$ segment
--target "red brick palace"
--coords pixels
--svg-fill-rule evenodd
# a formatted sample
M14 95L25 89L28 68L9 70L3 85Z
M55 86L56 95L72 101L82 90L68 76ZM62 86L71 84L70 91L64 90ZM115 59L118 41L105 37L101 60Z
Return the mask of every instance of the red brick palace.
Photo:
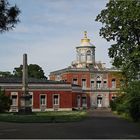
M95 47L90 41L87 36L87 32L85 32L84 37L81 41L80 45L76 47L76 61L72 62L71 66L60 70L55 71L50 73L50 80L46 80L28 79L28 92L30 95L30 105L33 111L52 111L56 110L60 111L78 109L97 107L109 107L110 101L114 99L117 95L118 91L119 91L122 80L121 71L111 68L106 68L103 63L95 61ZM0 77L0 85L1 89L5 91L6 95L10 96L11 100L11 105L10 112L17 112L19 109L21 104L22 86L22 79L18 78L8 78Z
M90 97L90 106L93 107L95 106L100 107L109 107L110 100L112 100L116 97L118 92L120 89L120 85L122 81L121 71L111 68L105 68L104 63L98 62L95 61L95 47L90 41L87 36L87 32L85 31L84 37L85 38L81 39L81 43L80 45L76 47L76 61L71 62L73 63L69 67L59 70L50 73L50 79L52 80L59 81L63 81L77 85L81 86L82 88L82 93Z

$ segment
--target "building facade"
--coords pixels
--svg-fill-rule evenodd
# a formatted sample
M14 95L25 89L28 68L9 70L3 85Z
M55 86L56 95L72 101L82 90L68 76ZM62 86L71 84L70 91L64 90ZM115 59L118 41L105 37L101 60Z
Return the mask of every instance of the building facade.
M43 80L29 79L28 90L29 95L30 93L30 105L32 109L32 111L69 111L74 109L78 109L89 108L90 106L90 100L88 96L84 93L82 93L82 90L80 86L74 85L69 83L46 80ZM9 111L12 112L18 112L19 108L20 108L21 96L23 94L22 87L22 80L18 78L4 78L0 77L0 85L1 89L5 91L5 94L11 98L11 106Z
M95 46L91 43L89 38L87 37L87 33L85 30L84 34L84 38L82 39L81 40L81 44L77 47L76 48L76 60L71 62L73 63L67 68L51 72L49 76L51 81L52 80L59 81L64 81L71 84L78 85L82 87L82 93L90 97L90 107L109 107L110 101L114 99L117 95L120 89L122 78L121 71L117 70L113 68L106 68L104 64L105 63L95 61Z

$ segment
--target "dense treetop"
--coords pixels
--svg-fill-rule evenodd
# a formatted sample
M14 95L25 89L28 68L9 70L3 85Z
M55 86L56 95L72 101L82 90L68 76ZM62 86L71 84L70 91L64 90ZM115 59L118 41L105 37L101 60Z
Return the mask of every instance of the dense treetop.
M109 49L109 55L113 60L113 65L117 67L117 68L121 68L124 73L127 77L129 79L137 79L138 75L140 71L140 1L138 0L110 0L106 5L106 9L102 10L100 14L96 17L96 21L98 21L102 23L102 27L100 30L100 35L108 41L114 40L117 43L112 44L110 48Z
M19 21L18 16L20 12L19 8L15 5L16 6L10 6L9 2L6 0L0 0L0 33L11 30L12 29L15 27L15 23L16 25Z
M39 65L35 64L29 64L28 67L28 77L31 78L35 78L39 79L46 78L46 77L43 70L42 69ZM23 65L18 66L20 67L15 67L13 72L15 77L22 77L22 73Z

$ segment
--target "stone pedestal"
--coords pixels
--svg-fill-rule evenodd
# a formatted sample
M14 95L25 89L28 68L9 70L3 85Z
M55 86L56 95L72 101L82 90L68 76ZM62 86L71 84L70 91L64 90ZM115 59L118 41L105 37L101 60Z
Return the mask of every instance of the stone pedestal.
M27 113L27 115L32 113L32 110L30 104L30 100L31 96L29 95L22 95L20 98L20 107L18 112L20 113L18 114L22 114L26 115Z

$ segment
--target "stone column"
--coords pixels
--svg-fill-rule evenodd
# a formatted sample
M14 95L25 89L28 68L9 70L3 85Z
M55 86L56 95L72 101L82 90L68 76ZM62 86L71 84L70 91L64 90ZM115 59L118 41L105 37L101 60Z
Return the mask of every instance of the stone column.
M23 114L30 114L28 113L32 112L30 105L30 96L28 92L28 69L27 58L27 54L23 54L23 68L22 73L23 71L22 80L22 95L20 99L20 105L19 112Z
M22 73L23 71L22 80L23 87L22 90L24 95L28 94L28 69L27 58L27 54L23 54L23 69Z

